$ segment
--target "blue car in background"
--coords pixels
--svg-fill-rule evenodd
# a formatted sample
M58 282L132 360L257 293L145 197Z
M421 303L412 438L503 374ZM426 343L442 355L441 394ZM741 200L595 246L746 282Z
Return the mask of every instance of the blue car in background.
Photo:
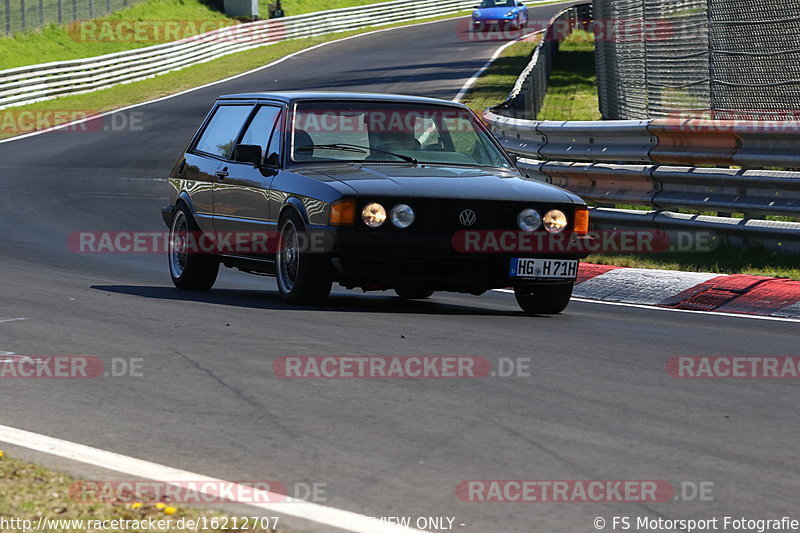
M527 25L528 21L528 15L526 6L517 0L482 0L481 4L472 13L473 26L477 28L506 26L517 29Z

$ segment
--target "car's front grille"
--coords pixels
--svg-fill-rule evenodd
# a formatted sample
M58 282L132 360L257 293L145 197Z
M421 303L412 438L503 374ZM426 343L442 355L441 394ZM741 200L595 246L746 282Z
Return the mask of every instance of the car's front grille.
M441 231L478 230L517 230L517 215L523 208L534 207L543 215L547 210L558 207L564 211L564 206L546 205L530 203L503 202L495 201L432 201L428 200L421 204L417 201L416 206L412 205L418 212L418 220L415 224L418 230L437 232ZM474 214L474 220L473 224L465 223L462 219L462 213L466 210L471 210ZM567 217L572 218L572 210L566 210Z
M449 203L425 206L420 218L420 224L425 224L425 228L433 230L438 229L446 230L473 229L512 229L516 227L516 215L514 210L507 205L489 204L482 202L475 202ZM468 225L460 220L461 214L470 209L474 214L474 222Z

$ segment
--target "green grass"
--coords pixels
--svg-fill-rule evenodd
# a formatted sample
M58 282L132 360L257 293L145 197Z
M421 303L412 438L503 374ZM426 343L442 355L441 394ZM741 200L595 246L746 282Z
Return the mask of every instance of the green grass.
M20 66L55 61L89 57L152 45L157 43L122 37L126 40L106 41L84 40L76 26L61 26L51 25L39 31L23 32L0 38L0 70ZM148 0L132 7L95 20L102 21L167 21L215 21L221 25L229 25L237 22L198 0ZM199 33L191 31L191 26L181 30L181 36L187 37Z
M186 21L179 28L179 37L188 37L219 27L237 24L236 20L215 9L210 3L200 0L146 0L134 6L94 20L98 28L115 29L110 39L106 37L97 38L98 32L82 31L81 28L92 28L78 23L61 26L51 24L40 30L21 32L5 37L0 37L0 70L20 66L56 61L90 57L149 46L175 39L138 39L130 32L116 33L117 23L124 21L155 22L156 30L163 34L166 21ZM338 8L378 3L374 0L286 0L281 4L287 16ZM268 0L260 0L260 13L262 18L268 18Z
M534 41L527 41L514 44L505 49L501 54L481 76L463 98L461 102L468 106L479 115L488 107L497 105L506 99L521 71L526 67L535 48L538 43L538 39Z
M70 488L80 481L70 476L41 466L4 455L0 451L0 517L9 520L13 519L30 520L34 529L40 516L53 520L112 520L116 519L133 520L169 520L177 524L181 518L197 520L204 516L210 526L225 524L225 515L213 511L172 504L159 509L155 502L144 503L140 506L119 503L91 502L76 501L76 492L70 492ZM53 527L51 531L62 533L86 533L86 529L67 527L58 530ZM133 533L153 531L147 529L131 528L122 530L112 528L101 531ZM247 532L262 533L276 533L273 529L248 528ZM217 528L202 531L235 532L241 529L223 529ZM13 527L4 531L23 531L22 527ZM196 531L187 529L174 528L168 531ZM221 522L211 522L215 518ZM275 525L273 519L269 525Z
M353 35L364 33L376 29L371 27L352 31L338 33L306 39L282 41L274 44L226 56L217 60L197 65L142 81L119 85L106 89L86 94L72 95L33 104L11 108L0 112L0 124L4 124L3 113L19 114L24 112L45 113L49 111L90 110L94 112L104 112L147 101L183 91L199 85L219 80L260 67L287 55L315 45ZM410 22L403 22L380 27L384 28L402 26L420 22L438 20L464 15L464 12ZM0 138L7 138L27 132L12 131L0 129ZM53 121L49 126L63 122Z
M572 33L562 44L556 59L543 106L538 118L540 120L600 120L596 72L595 67L593 33L580 30Z
M539 120L598 120L602 117L599 112L594 59L594 41L591 33L583 31L576 31L562 43L559 54L556 59ZM528 64L537 42L519 42L507 48L495 62L489 67L465 96L463 102L479 114L486 108L501 103L508 95L520 73Z
M788 254L773 250L755 249L745 251L731 246L723 245L711 252L696 253L682 252L640 254L593 254L586 258L583 262L628 267L728 274L743 274L789 278L800 281L800 266L797 255Z

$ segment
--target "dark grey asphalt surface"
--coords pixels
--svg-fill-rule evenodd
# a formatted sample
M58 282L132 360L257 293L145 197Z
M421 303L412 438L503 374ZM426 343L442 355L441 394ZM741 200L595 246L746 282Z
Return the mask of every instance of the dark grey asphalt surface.
M729 515L769 518L798 514L800 423L797 380L677 380L666 375L664 362L675 355L800 355L798 324L573 302L561 317L522 317L511 295L496 292L480 297L441 294L426 302L405 303L389 295L338 291L324 308L287 307L279 300L273 280L226 271L211 294L197 296L172 289L163 255L77 255L66 249L67 235L80 230L162 230L163 176L217 94L274 89L355 89L452 98L499 44L465 42L454 20L390 31L327 46L252 75L140 108L143 131L52 133L0 145L0 317L25 317L24 321L0 323L0 350L25 355L84 355L143 359L144 376L82 380L3 380L0 384L0 423L226 479L329 483L329 505L376 516L456 516L457 530L481 532L589 532L595 517L630 516L701 518ZM274 358L288 355L464 355L531 358L532 376L470 380L279 380L271 373ZM454 487L464 479L652 479L713 483L713 501L646 504L534 503L524 504L460 503ZM531 18L544 17L556 7L531 9ZM297 531L326 531L313 525L295 524Z

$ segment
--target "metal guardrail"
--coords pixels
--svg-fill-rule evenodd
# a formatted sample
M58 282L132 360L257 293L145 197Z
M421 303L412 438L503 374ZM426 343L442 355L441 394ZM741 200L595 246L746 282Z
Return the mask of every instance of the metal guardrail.
M225 55L275 43L282 40L312 37L337 32L459 12L475 5L475 0L397 0L391 2L339 9L235 25L178 41L84 59L64 61L0 70L0 109L32 103L68 94L79 94L109 87L117 84L142 80L160 74L216 59Z
M800 164L800 122L723 121L692 119L664 119L617 121L530 121L502 116L488 110L485 114L496 135L508 150L536 154L536 158L556 159L568 153L568 159L582 161L631 161L667 164L799 168Z
M745 240L748 244L779 245L783 249L800 249L800 223L765 219L760 217L800 218L800 172L793 170L800 166L800 122L713 121L688 119L679 120L558 122L554 121L530 121L500 116L486 109L484 118L502 145L510 152L522 158L520 164L533 177L565 188L598 205L592 216L598 223L629 227L711 231ZM716 212L717 216L678 213L669 209ZM609 208L617 205L647 206L651 211ZM743 218L732 217L731 213L741 213ZM775 166L788 170L771 170Z

